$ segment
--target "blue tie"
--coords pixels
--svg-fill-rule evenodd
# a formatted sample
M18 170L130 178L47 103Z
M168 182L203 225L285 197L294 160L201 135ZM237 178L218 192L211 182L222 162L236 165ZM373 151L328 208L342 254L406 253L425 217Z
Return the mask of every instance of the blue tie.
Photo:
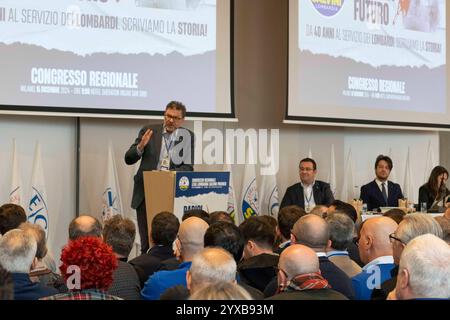
M385 185L385 184L383 181L382 186L382 195L385 202L385 205L389 204L388 203L388 199L386 190Z

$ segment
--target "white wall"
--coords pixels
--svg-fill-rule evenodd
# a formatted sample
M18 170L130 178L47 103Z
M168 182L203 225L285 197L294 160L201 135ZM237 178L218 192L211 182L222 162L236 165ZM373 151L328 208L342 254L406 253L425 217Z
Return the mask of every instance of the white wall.
M61 118L18 116L7 116L1 115L0 122L0 203L8 202L11 182L13 139L15 139L18 151L18 155L24 189L24 196L27 202L30 192L31 176L35 146L37 141L40 141L43 167L47 191L49 216L49 227L48 242L49 248L55 257L59 259L60 250L67 241L67 229L70 221L75 215L75 121L70 118Z

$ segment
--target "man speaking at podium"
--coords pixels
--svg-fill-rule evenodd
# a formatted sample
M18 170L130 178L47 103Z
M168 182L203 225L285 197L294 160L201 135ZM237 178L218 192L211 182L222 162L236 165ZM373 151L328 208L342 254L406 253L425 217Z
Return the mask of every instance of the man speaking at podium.
M165 111L163 125L146 125L140 131L138 136L125 155L125 163L131 166L141 159L140 166L134 178L134 186L131 207L137 211L137 218L138 226L141 242L141 253L147 252L149 248L149 244L147 222L143 176L143 171L161 170L184 171L193 171L194 157L194 132L182 127L186 113L186 107L180 102L172 101L168 103Z

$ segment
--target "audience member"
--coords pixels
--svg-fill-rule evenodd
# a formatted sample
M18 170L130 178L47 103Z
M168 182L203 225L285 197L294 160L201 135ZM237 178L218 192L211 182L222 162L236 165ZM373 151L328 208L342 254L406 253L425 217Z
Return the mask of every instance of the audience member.
M217 222L226 222L234 224L235 223L233 219L230 215L230 214L224 211L214 211L216 212L212 212L209 216L209 224L211 225Z
M21 206L13 204L5 204L0 207L0 235L3 235L10 230L18 228L20 224L26 222L27 218L24 210Z
M321 274L319 266L319 261L316 253L311 249L303 245L293 244L284 250L280 256L277 279L278 283L279 293L267 299L270 300L348 300L345 296L338 292L331 289L329 283Z
M204 246L204 235L209 225L202 219L195 217L191 217L181 222L175 245L180 255L180 261L182 261L178 269L169 271L159 271L150 276L141 292L142 297L147 300L158 300L160 297L167 289L177 285L182 285L186 286L186 274L191 266L192 260L195 254L202 250Z
M325 218L327 214L328 208L328 206L322 205L316 205L309 213L317 215L323 218Z
M311 214L301 217L295 224L292 230L291 238L291 242L304 245L315 251L319 261L319 265L322 276L326 279L333 289L341 293L349 299L354 299L354 292L350 278L340 269L333 263L328 258L326 254L326 250L330 245L330 230L326 221L322 218Z
M395 266L391 271L391 278L382 283L381 288L373 290L372 299L381 300L385 300L390 292L394 289L397 281L398 268L400 260L400 258L405 247L410 241L419 236L425 234L432 234L440 238L443 238L442 230L436 220L425 214L416 213L407 215L398 226L395 233L388 235L391 242L393 251L393 258Z
M106 221L103 230L103 239L106 244L110 245L118 261L118 265L113 274L113 281L107 292L111 295L119 297L126 300L141 300L140 292L141 288L139 278L136 270L131 264L127 263L128 257L133 247L136 234L136 228L133 221L120 215L115 215Z
M81 236L74 240L71 240L63 249L61 253L61 264L60 269L69 289L69 293L63 293L44 298L42 300L121 300L121 298L106 294L113 281L113 274L118 265L116 257L110 246L105 243L99 237L91 236Z
M97 218L91 216L85 215L81 215L81 216L74 218L71 222L69 226L69 240L74 240L80 237L87 236L102 237L102 226L100 222Z
M398 224L402 221L406 214L402 209L395 208L389 210L384 213L383 212L383 216L388 217L392 219Z
M292 206L287 206L283 208L279 211L277 219L278 219L277 231L277 235L281 242L276 250L273 250L280 255L282 251L290 245L290 238L291 230L298 219L307 213L301 208L295 205L290 205Z
M355 207L348 203L344 202L340 200L334 200L330 205L328 208L327 212L327 216L337 211L341 211L340 212L345 214L351 218L355 225L358 219L358 215L356 210Z
M443 215L435 218L436 220L440 225L443 231L443 240L450 244L450 203L449 201L446 205L446 210Z
M211 284L204 286L193 294L190 298L190 300L252 300L252 298L248 292L244 288L237 284L233 283L225 282L217 284Z
M329 205L335 200L329 184L322 181L316 180L317 170L316 162L310 158L305 158L300 161L299 166L299 174L300 182L288 187L281 203L280 208L291 205L297 205L305 209L306 212L310 212L316 205Z
M161 212L153 217L151 225L150 237L151 247L148 252L141 255L128 262L129 263L143 270L144 276L144 282L140 282L142 287L145 281L160 268L162 262L171 259L175 259L176 267L177 268L179 263L176 261L173 249L173 244L176 238L180 224L178 218L173 214L169 212Z
M273 247L275 239L275 232L274 227L260 217L253 216L242 223L239 227L244 238L244 248L243 259L238 266L238 270L241 281L261 291L263 291L266 286L276 274L276 268L278 264L279 256L273 252Z
M32 235L36 241L37 245L37 248L35 257L36 259L32 269L29 274L31 281L35 282L39 282L44 285L48 287L53 287L62 293L68 291L68 290L63 278L58 274L49 269L43 261L44 257L48 256L48 251L46 243L46 234L43 228L39 225L26 222L20 225L19 228L24 231Z
M34 267L37 248L37 244L35 238L30 233L17 229L13 229L4 234L0 242L0 263L6 271L11 272L14 283L14 300L35 300L58 293L58 292L55 288L47 287L39 283L33 283L30 278L29 274L30 270Z
M185 212L182 217L182 221L186 220L188 218L193 217L197 217L203 220L208 224L210 223L209 220L209 213L201 209L192 209Z
M380 288L381 283L391 278L391 271L394 267L393 252L389 237L397 228L397 224L393 219L386 217L374 217L365 221L360 232L360 237L358 242L361 260L365 263L361 273L352 278L352 282L356 295L356 299L361 300L370 300L373 288Z
M194 256L192 260L192 264L186 275L187 288L192 295L204 285L211 284L218 284L222 282L236 283L236 278L237 266L235 261L231 254L222 248L205 248Z
M349 244L352 243L355 226L350 217L345 214L336 212L338 213L333 213L327 216L326 220L329 226L330 232L330 238L331 244L329 248L327 248L327 258L343 271L351 278L357 274L361 273L362 269L357 263L350 259L347 249Z
M392 299L404 300L413 299L439 299L448 300L450 296L450 247L445 242L434 235L430 234L426 234L417 237L410 241L404 249L400 260L399 271L394 294L389 297Z
M350 217L355 224L355 227L361 223L361 219L359 218L356 210L354 206L348 203L344 202L340 200L336 200L328 207L327 215L337 212L343 213ZM361 267L364 265L361 260L359 254L359 250L356 244L356 237L348 244L347 250L349 254L350 259L356 262Z

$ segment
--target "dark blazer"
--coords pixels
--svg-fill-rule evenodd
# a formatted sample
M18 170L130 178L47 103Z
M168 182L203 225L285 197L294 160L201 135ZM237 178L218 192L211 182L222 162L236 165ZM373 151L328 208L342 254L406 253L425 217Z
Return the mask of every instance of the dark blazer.
M140 292L141 288L140 281L137 273L134 267L130 264L122 260L118 260L118 268L114 271L113 276L113 281L107 292L110 295L116 296L121 298L125 300L141 300Z
M12 273L12 276L14 284L14 300L37 300L41 298L55 295L59 293L55 288L49 287L44 286L37 282L33 283L30 279L29 275L24 273Z
M306 207L305 206L304 201L304 197L303 188L301 183L297 183L287 188L281 203L280 209L286 206L292 205L296 205L302 208ZM329 184L318 180L316 180L313 188L313 192L314 200L316 205L324 205L328 206L335 200L333 195Z
M138 170L134 178L134 186L131 207L135 210L144 200L143 171L149 171L156 170L159 160L161 150L163 126L159 125L156 126L148 125L141 129L138 136L125 155L125 160L126 164L131 165L142 159ZM175 146L183 142L183 149L188 150L185 155L181 149L180 156L184 161L180 164L174 164L171 160L170 170L179 171L193 171L194 157L194 133L188 129L180 127L178 130L178 138L175 142ZM142 156L139 156L137 149L137 145L141 142L142 137L148 129L153 129L153 134L150 140L144 149Z
M316 290L310 290L294 291L282 292L266 299L267 300L349 300L345 296L338 292L332 289L320 289Z
M388 194L388 201L386 204L385 202L380 189L377 184L375 180L361 187L360 199L362 199L363 203L367 203L367 206L369 211L383 207L398 207L398 199L402 199L403 197L402 191L400 185L389 181L388 182L387 190Z
M148 252L137 257L129 261L130 264L136 267L140 267L143 271L145 276L145 281L155 272L159 270L162 261L170 258L174 258L173 250L172 246L153 246Z
M268 254L264 253L252 257L248 259L243 260L239 263L237 268L240 281L261 291L263 291L270 281L277 275L277 271L279 259L279 256L275 254Z
M432 193L432 191L428 188L428 184L423 184L419 189L419 202L418 200L419 210L420 208L420 204L424 202L428 203L427 204L427 209L430 209L433 203L436 198L436 195ZM450 193L449 189L446 188L446 195L447 197Z

